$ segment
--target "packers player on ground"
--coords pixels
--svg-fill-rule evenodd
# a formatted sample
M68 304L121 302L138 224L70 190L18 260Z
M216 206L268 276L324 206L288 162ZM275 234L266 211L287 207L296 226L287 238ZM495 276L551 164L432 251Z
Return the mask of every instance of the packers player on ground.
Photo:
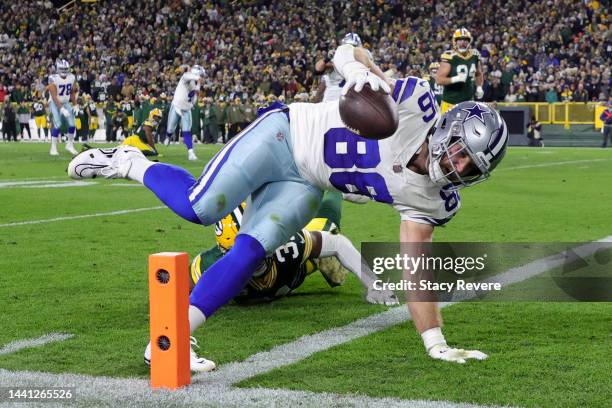
M291 237L288 242L278 248L260 264L246 286L234 299L239 303L251 303L274 300L290 293L304 282L305 278L319 270L330 286L335 287L343 284L349 271L356 275L368 290L366 300L370 303L390 305L399 304L393 292L373 290L372 282L377 279L373 273L361 265L361 255L348 239L339 233L339 227L341 214L342 194L335 192L326 192L316 217L303 229ZM235 238L238 233L246 205L243 203L227 216L215 224L216 246L196 256L191 263L191 286L193 287L210 266L232 248Z
M442 54L439 68L436 77L436 83L444 87L441 108L443 113L449 110L455 105L459 103L476 99L481 99L484 94L482 87L484 81L479 52L471 47L472 39L471 33L466 28L460 28L454 32L452 40L452 50L447 51Z
M145 156L157 156L158 153L155 147L153 132L157 129L163 114L159 108L155 108L150 111L147 119L140 125L135 134L128 137L121 144L135 147L142 151Z

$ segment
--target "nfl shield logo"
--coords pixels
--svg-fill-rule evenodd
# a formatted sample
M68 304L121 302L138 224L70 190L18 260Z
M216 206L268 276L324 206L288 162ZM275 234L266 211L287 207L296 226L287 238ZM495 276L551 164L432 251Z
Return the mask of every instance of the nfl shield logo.
M399 164L394 164L392 168L394 173L401 173L403 169L403 166Z
M279 141L283 141L284 139L284 134L282 132L278 132L276 136L277 140Z

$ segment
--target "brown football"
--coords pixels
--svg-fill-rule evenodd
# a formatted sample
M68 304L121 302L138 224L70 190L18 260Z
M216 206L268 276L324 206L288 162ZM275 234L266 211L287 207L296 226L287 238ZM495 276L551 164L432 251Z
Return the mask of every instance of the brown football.
M346 126L348 128L364 138L377 139L383 139L389 137L397 130L398 124L398 115L397 106L389 94L379 91L373 91L367 83L362 90L358 93L352 87L346 95L341 97L339 104L339 110L341 119Z

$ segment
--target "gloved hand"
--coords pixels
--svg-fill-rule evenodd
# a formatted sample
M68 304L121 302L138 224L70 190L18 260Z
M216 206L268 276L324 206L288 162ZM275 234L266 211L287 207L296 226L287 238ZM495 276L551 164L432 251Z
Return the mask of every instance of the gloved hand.
M462 82L462 83L466 82L467 78L467 72L460 72L455 76L451 77L451 83L457 83Z
M445 344L437 344L429 349L428 353L432 358L446 361L459 363L461 364L465 363L467 359L472 359L483 360L489 356L477 350L466 350L462 349L452 348Z
M477 86L475 94L476 99L482 99L484 95L484 91L482 87L481 86Z
M379 304L387 306L392 306L399 305L399 301L395 294L391 291L383 290L377 290L370 288L367 293L366 297L366 301L371 304Z
M360 92L366 84L369 84L373 91L378 91L379 89L386 93L390 93L390 87L387 82L368 70L363 69L352 72L348 78L346 78L346 83L342 89L342 95L346 95L350 89L354 86L355 92Z

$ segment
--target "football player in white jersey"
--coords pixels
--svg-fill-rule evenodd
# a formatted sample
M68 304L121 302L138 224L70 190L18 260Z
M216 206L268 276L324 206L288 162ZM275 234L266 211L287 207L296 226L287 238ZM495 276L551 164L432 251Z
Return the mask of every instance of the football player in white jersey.
M63 116L68 123L68 130L66 148L70 153L74 155L78 154L73 144L76 129L75 126L75 117L72 104L76 104L76 98L78 86L75 80L75 76L70 72L70 65L65 59L56 60L56 73L49 76L49 82L46 88L50 96L48 101L53 123L51 131L51 144L50 155L55 156L59 155L57 148L58 139L60 134L60 129Z
M325 58L316 62L315 67L315 72L318 74L322 74L320 83L317 91L316 102L326 102L339 100L342 88L345 84L345 79L335 68L330 58ZM341 45L348 44L352 45L355 47L362 47L362 41L358 34L354 33L347 33L341 41ZM367 50L369 58L371 59L371 55Z
M192 124L191 111L197 100L201 78L205 75L205 71L200 65L194 65L190 70L182 75L176 88L169 112L167 121L166 138L163 143L168 145L179 121L181 125L181 133L184 142L188 150L188 160L198 160L193 148L193 141L191 132Z
M207 165L198 181L186 170L176 166L148 161L137 149L122 147L113 150L95 149L82 153L71 161L67 171L72 178L92 178L100 175L110 178L127 178L142 183L179 216L195 224L212 225L248 198L240 232L236 237L232 250L210 267L194 288L190 296L189 321L192 332L216 311L239 293L263 259L307 223L316 213L324 190L338 190L348 194L359 195L393 206L400 214L400 242L431 242L435 227L449 221L460 207L457 189L486 180L504 156L508 138L507 128L499 113L485 105L475 102L462 102L441 117L429 84L423 79L411 77L396 81L377 76L371 69L373 64L363 49L347 44L336 49L334 64L347 82L342 93L353 87L358 92L367 84L390 93L398 107L399 127L393 135L383 141L362 138L345 127L340 118L338 101L317 104L295 103L288 106L277 104L261 112L259 118L223 147ZM483 359L487 357L484 353L448 347L441 331L441 320L437 303L409 302L411 315L423 340L427 353L433 358L462 363L470 358ZM192 369L211 367L192 359Z

